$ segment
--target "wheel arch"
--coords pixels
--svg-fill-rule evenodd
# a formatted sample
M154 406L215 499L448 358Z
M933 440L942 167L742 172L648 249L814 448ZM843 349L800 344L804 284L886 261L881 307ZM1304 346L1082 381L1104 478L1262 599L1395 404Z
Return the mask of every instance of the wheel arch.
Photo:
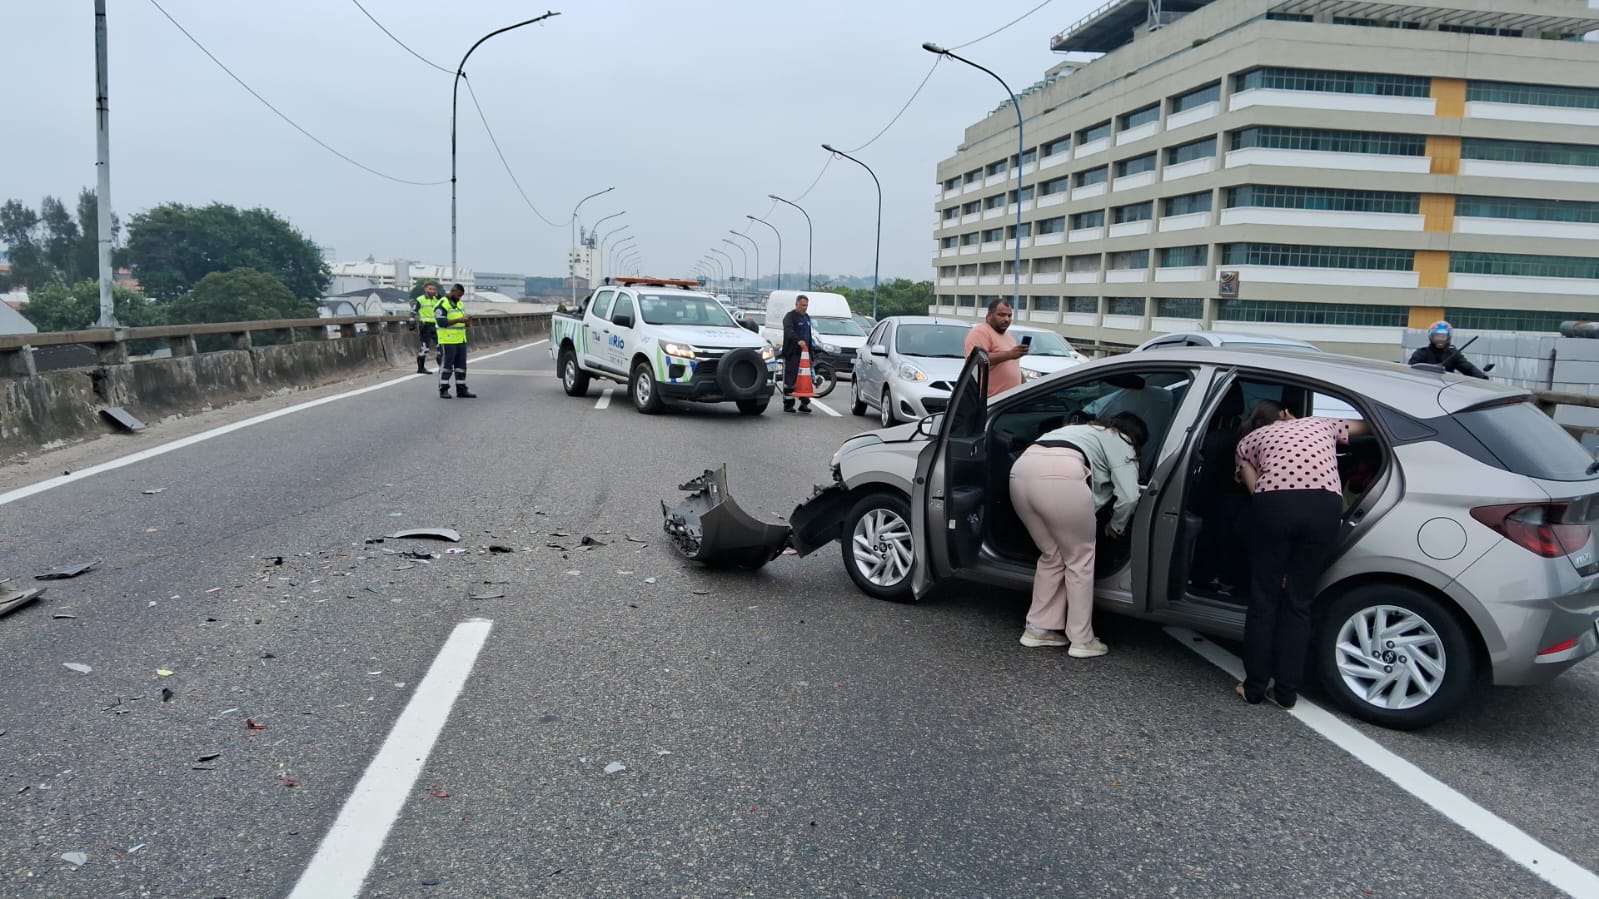
M1446 592L1422 580L1399 573L1387 572L1368 572L1350 576L1328 587L1317 596L1314 606L1314 620L1318 628L1324 621L1327 608L1336 600L1364 587L1401 587L1425 594L1439 603L1452 615L1469 640L1479 674L1492 676L1492 657L1481 629L1471 614L1453 597Z

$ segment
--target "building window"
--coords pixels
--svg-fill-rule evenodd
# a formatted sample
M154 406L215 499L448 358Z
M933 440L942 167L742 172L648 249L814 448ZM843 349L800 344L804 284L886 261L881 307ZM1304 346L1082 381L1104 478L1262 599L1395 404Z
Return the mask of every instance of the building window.
M1032 223L1023 223L1020 227L1022 238L1030 237L1032 233ZM1016 237L1017 227L1013 225L1006 228L1007 239L1013 239Z
M957 277L957 266L943 266L939 268L939 279L944 280Z
M1198 267L1205 266L1208 262L1208 247L1204 245L1169 247L1160 250L1159 261L1159 267L1165 268L1172 267Z
M1111 134L1111 121L1107 120L1103 122L1085 129L1079 132L1078 139L1079 144L1084 144L1108 138Z
M960 206L952 206L947 208L943 212L943 219L945 222L959 218L960 214Z
M1078 296L1066 297L1067 306L1066 312L1076 314L1093 314L1097 315L1099 306L1098 297Z
M985 229L981 234L981 242L986 243L996 242L1003 239L1004 232L1003 228Z
M1593 313L1535 311L1520 309L1479 309L1445 308L1445 317L1454 327L1469 330L1539 331L1548 332L1557 331L1563 322L1590 319Z
M1009 166L1008 160L999 160L988 165L985 170L986 176L992 176L1006 172Z
M1061 233L1065 231L1065 217L1057 217L1039 221L1036 223L1039 234Z
M1059 297L1055 296L1039 296L1033 298L1033 311L1040 312L1054 312L1058 311L1060 303Z
M1341 304L1283 301L1224 300L1218 303L1217 319L1223 321L1258 322L1262 323L1381 327L1405 327L1408 323L1408 307L1364 304Z
M1047 196L1062 193L1068 190L1070 182L1069 176L1063 176L1044 182L1041 186L1041 191L1042 195Z
M1591 202L1541 199L1461 196L1456 199L1456 215L1462 217L1473 217L1599 224L1599 203Z
M1500 140L1477 138L1464 138L1462 142L1461 153L1463 159L1502 161L1553 165L1599 166L1599 146Z
M941 242L941 247L945 249L954 248L958 246L959 238L955 237L946 237Z
M1119 131L1126 131L1148 123L1157 122L1160 117L1159 104L1154 104L1147 107L1119 116Z
M998 262L991 262L982 264L979 271L979 276L989 276L1001 274L1001 264Z
M1277 21L1309 23L1314 21L1314 16L1311 14L1291 13L1276 11L1268 11L1265 18L1270 21Z
M1037 148L1027 150L1021 154L1019 165L1024 166L1036 162L1038 153Z
M1121 224L1142 221L1147 221L1153 218L1153 201L1114 207L1112 221L1116 224Z
M1420 194L1409 193L1300 187L1276 185L1247 185L1227 189L1226 208L1253 207L1405 214L1418 214L1420 209Z
M1265 89L1423 98L1430 96L1431 80L1425 77L1356 72L1348 72L1271 67L1250 70L1234 76L1234 91Z
M1028 185L1017 191L1011 191L1009 196L1011 204L1017 202L1018 195L1022 202L1034 199L1036 189L1034 185Z
M1212 209L1212 195L1210 191L1204 191L1165 199L1163 215L1170 216L1207 212Z
M981 181L983 177L983 170L980 168L970 171L964 175L964 183L968 185Z
M1042 146L1042 155L1047 158L1069 152L1072 144L1072 137L1069 135L1055 139Z
M1103 227L1105 223L1105 212L1101 210L1093 211L1075 214L1071 217L1071 226L1073 230L1078 230Z
M1077 255L1068 257L1068 271L1076 273L1098 271L1101 266L1101 258L1098 253Z
M1108 179L1108 166L1099 166L1077 173L1074 177L1074 183L1077 188L1095 184L1105 183Z
M1203 316L1203 300L1199 298L1156 298L1154 316L1167 318L1200 320Z
M1033 260L1033 272L1036 274L1057 274L1063 271L1063 262L1062 257L1056 256L1037 258Z
M1502 28L1444 23L1437 26L1440 32L1479 35L1517 37L1523 36L1522 29Z
M958 176L947 180L943 182L943 189L947 191L955 189L960 186L961 180Z
M1000 194L988 197L983 201L982 208L985 210L992 210L1001 208L1006 205L1006 194Z
M1450 271L1454 273L1519 276L1526 277L1599 279L1599 258L1468 252L1455 252L1450 257Z
M1223 245L1223 264L1393 271L1412 271L1413 251L1384 248L1335 247L1259 243L1233 243Z
M1420 157L1426 155L1426 138L1421 135L1416 135L1270 126L1258 126L1231 132L1230 149L1237 150L1257 147L1275 149Z
M1126 251L1110 254L1108 268L1115 270L1147 270L1149 265L1149 250L1142 250Z
M1116 165L1116 174L1118 178L1155 170L1157 163L1156 153L1152 152L1147 154L1118 161Z
M1536 106L1593 109L1599 109L1599 89L1588 87L1522 84L1482 81L1472 81L1468 83L1466 100Z
M1107 314L1122 316L1143 316L1145 309L1145 298L1112 297L1107 299Z
M979 232L970 232L961 236L960 240L961 246L976 246L980 241L980 236Z
M975 214L981 211L983 205L978 201L971 201L962 205L961 210L963 215Z
M1422 26L1420 22L1389 19L1381 19L1358 17L1334 16L1332 24L1366 27L1378 27L1411 30L1421 30Z
M1166 161L1168 165L1175 165L1199 159L1215 157L1217 150L1217 138L1210 137L1166 149Z
M1171 113L1175 114L1213 102L1218 102L1220 98L1220 83L1216 82L1172 98L1171 103Z

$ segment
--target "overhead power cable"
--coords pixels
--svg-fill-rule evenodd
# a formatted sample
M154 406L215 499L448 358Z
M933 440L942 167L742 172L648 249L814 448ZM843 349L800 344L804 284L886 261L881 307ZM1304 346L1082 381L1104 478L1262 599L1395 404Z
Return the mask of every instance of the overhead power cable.
M352 0L353 4L375 25L397 45L425 64L446 74L456 74L453 70L439 65L424 57L403 42L391 32L379 21L357 0Z
M865 143L847 152L852 154L868 148L890 130L899 120L915 101L930 79L944 57L938 55L920 83L905 103L889 122L875 135Z
M562 225L549 219L540 212L530 199L514 174L490 127L469 80L463 76L470 97L493 147L501 162L508 176L526 204L541 221L552 227L562 227Z
M802 200L811 193L820 181L833 160L833 154L829 154L820 171L807 189L796 197L794 203Z
M369 173L394 182L416 186L435 186L448 183L448 178L432 181L419 181L393 176L364 164L341 152L309 132L268 101L225 65L155 0L150 0L151 4L191 42L215 64L256 99L285 122L324 149L343 160Z
M952 50L959 50L976 44L1005 31L1029 17L1054 1L1052 0L1045 0L1020 16L997 29L970 41L948 48Z

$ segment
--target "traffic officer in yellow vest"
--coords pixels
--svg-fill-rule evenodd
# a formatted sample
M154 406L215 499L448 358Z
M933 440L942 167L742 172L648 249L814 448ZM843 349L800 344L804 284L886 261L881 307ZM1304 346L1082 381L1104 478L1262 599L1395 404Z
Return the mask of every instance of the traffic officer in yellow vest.
M441 299L438 294L438 285L430 280L424 287L424 292L412 300L410 325L418 331L419 345L417 356L417 374L429 374L424 364L429 347L435 348L438 362L442 363L442 349L439 344L436 329L436 308Z
M452 372L455 380L455 397L460 398L476 398L476 394L468 391L466 383L468 328L470 321L462 305L464 287L458 283L453 285L447 296L439 302L435 315L438 339L442 355L439 384L439 394L441 398L450 398L449 383Z

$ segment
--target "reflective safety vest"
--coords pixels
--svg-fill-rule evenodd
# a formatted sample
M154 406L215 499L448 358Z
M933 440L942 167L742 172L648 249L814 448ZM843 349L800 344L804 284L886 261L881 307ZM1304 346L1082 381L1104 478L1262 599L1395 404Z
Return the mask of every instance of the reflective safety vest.
M440 300L436 308L435 318L437 325L437 334L440 345L463 345L467 343L467 334L466 313L459 302L446 297Z
M443 297L429 297L424 293L417 296L413 301L417 318L422 325L430 326L435 324L436 307L442 301Z

